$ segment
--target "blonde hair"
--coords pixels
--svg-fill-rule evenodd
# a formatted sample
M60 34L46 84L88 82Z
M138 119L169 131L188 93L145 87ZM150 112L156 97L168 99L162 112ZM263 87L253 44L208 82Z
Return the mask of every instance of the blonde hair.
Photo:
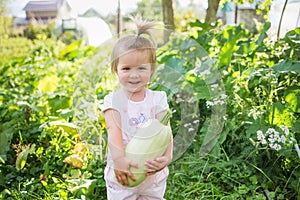
M125 36L121 37L115 44L112 51L111 60L111 71L116 74L119 60L120 57L134 50L138 50L145 51L149 54L149 63L151 63L152 67L152 71L154 71L156 60L156 47L155 43L151 40L152 36L150 30L151 29L157 25L153 22L142 21L140 17L136 17L138 18L133 19L137 27L136 34L132 34ZM147 35L149 38L145 37Z

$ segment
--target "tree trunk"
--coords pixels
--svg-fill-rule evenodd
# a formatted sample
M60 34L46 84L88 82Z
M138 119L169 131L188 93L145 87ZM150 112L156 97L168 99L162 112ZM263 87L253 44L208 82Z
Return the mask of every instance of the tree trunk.
M216 22L217 20L217 16L216 16L220 1L221 0L207 0L208 2L208 6L205 19L205 23L211 24L212 23Z
M286 7L286 6L288 2L288 0L285 0L283 8L281 14L279 23L277 33L277 39L279 39L280 35L280 31L283 17Z
M0 16L1 16L3 20L2 23L0 19L0 26L3 26L4 34L7 34L8 33L7 26L7 22L8 18L6 17L7 11L7 5L8 1L7 3L8 0L0 0Z
M117 15L116 19L117 23L117 33L118 39L120 37L121 27L121 13L120 4L120 0L118 0Z
M169 39L170 34L175 30L174 15L173 4L173 0L162 0L162 6L163 16L163 20L165 28L164 33L164 42L167 42Z

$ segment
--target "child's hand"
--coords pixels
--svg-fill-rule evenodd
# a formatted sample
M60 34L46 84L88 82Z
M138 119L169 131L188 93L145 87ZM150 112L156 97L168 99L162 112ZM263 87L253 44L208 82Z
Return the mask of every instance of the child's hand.
M129 167L134 167L138 168L138 164L131 161L125 157L121 157L116 160L114 160L114 169L116 180L121 184L125 186L129 184L128 182L128 178L130 178L134 181L136 181L136 179L129 169L131 168Z
M146 161L145 165L146 165L145 171L147 172L147 176L154 174L159 171L161 170L168 165L169 161L169 158L166 156L162 156L160 157L159 157L154 160L152 160Z

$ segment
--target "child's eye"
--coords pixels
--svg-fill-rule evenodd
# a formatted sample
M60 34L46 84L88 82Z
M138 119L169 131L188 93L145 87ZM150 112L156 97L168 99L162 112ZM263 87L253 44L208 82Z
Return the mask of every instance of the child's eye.
M123 67L122 70L126 71L130 70L130 67Z
M141 70L146 70L147 68L143 66L139 66L138 69Z
M139 68L137 69L142 70L148 70L150 66L148 64L144 64L137 67Z

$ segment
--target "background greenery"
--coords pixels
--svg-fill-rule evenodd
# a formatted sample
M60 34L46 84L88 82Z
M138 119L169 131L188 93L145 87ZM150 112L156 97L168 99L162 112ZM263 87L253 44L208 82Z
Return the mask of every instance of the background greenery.
M182 108L184 92L192 93L193 97L188 103L196 104L194 118L200 124L192 143L182 156L170 165L170 175L165 199L300 199L300 160L294 146L300 139L299 131L300 95L299 59L300 51L300 28L287 32L284 38L274 41L270 40L267 35L270 24L266 23L259 27L256 33L252 33L241 26L208 25L197 20L187 24L183 32L173 34L168 43L157 50L158 64L172 68L178 77L176 84L179 89L178 93L161 83L163 76L157 76L150 88L156 90L165 90L168 94L169 104L174 112L171 122L174 135L189 129L182 129ZM98 48L87 46L83 40L75 40L71 37L68 41L54 39L43 31L39 31L32 40L1 36L0 61L0 87L0 199L106 199L105 183L103 177L106 152L106 133L104 121L99 108L105 95L115 88L115 79L109 72L109 56L112 44L105 44ZM210 142L205 136L211 124L216 119L211 118L216 110L221 111L222 131L215 136L216 140ZM274 140L276 134L270 130L277 131L280 137L285 136L286 140ZM259 135L260 131L267 137L272 138L265 143ZM207 61L213 61L210 68L206 67ZM203 147L211 150L207 155ZM274 148L274 144L280 145L281 148ZM200 116L195 114L200 110Z

